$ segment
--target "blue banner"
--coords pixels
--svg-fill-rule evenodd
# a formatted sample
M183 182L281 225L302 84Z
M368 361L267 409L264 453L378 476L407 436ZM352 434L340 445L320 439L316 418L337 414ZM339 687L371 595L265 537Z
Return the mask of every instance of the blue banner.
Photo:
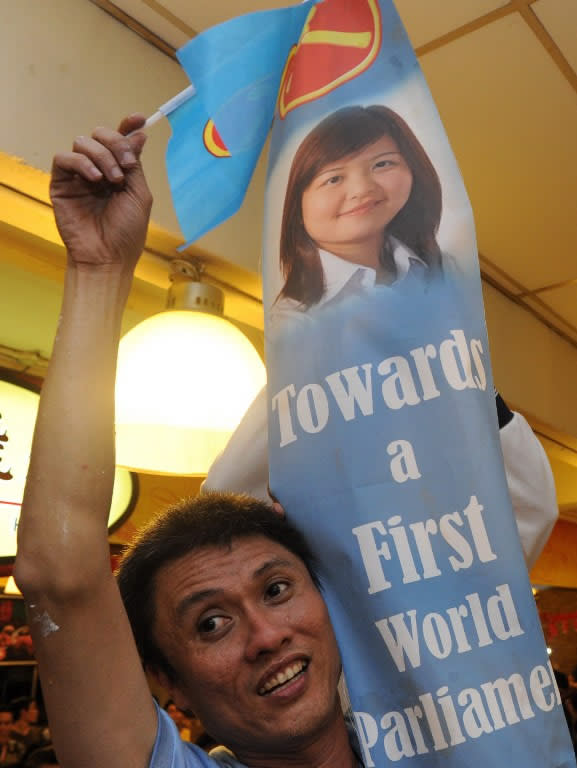
M308 9L305 25L289 56L281 81L272 136L266 201L264 279L267 346L271 488L318 549L328 603L342 652L344 669L365 765L488 766L551 768L574 765L574 758L521 551L502 466L472 214L461 176L430 94L396 10L389 0L327 0Z
M178 59L196 90L196 95L168 116L172 130L166 157L168 176L175 209L181 229L188 245L235 213L241 205L258 159L270 130L280 81L287 56L291 47L299 38L312 0L300 5L275 11L265 11L242 16L203 32L178 51Z

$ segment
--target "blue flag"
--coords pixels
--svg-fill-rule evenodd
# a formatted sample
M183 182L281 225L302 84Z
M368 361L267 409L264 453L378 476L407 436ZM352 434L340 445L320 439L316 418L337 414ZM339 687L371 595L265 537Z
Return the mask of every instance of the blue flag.
M196 95L168 116L172 129L166 160L169 181L177 217L187 245L235 213L241 205L258 159L271 127L280 81L289 51L298 42L307 15L313 0L300 5L283 9L255 13L237 18L205 31L178 51L178 59L196 89Z

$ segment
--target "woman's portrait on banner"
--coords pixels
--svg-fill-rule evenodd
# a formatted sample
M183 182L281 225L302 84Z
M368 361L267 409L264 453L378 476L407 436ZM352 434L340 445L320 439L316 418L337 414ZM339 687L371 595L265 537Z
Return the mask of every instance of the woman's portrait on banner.
M281 325L307 312L335 305L378 284L400 287L416 282L428 282L443 272L443 258L437 239L442 210L442 195L439 177L425 150L405 120L391 108L379 105L365 106L347 106L332 113L313 128L299 145L292 160L285 193L279 244L279 267L284 281L269 314L274 325Z

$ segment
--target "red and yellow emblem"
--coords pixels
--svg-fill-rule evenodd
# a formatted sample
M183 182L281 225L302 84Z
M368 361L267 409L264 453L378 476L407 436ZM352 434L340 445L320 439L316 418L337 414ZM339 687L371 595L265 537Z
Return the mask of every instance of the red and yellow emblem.
M311 9L299 41L290 51L280 85L278 105L280 117L284 118L289 112L305 103L315 100L361 74L369 68L377 56L382 40L380 11L377 0L326 0Z
M224 143L212 119L210 119L206 124L203 133L203 142L208 152L218 158L230 157L231 156L230 152Z

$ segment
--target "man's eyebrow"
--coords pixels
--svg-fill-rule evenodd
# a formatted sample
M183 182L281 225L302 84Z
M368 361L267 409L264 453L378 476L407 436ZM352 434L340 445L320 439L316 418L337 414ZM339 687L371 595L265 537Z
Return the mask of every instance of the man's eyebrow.
M180 619L188 609L194 605L207 599L223 593L224 590L215 588L192 593L183 598L176 606L176 614Z
M255 579L261 577L271 570L277 567L294 567L294 562L278 557L280 558L273 558L269 560L264 563L257 569L253 572L253 578Z
M187 610L196 604L208 599L224 593L223 588L211 588L189 594L179 601L176 607L176 614L180 619ZM294 567L294 562L279 557L269 559L253 572L252 577L254 579L260 578L269 571L277 567Z

